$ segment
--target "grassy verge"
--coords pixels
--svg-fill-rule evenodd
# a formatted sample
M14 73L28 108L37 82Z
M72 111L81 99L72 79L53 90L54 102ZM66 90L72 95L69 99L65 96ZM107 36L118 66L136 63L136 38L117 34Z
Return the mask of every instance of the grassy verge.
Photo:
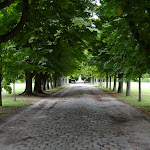
M124 93L122 94L116 92L102 87L95 85L94 86L99 88L103 90L112 96L123 102L131 105L139 109L143 112L148 113L146 114L150 114L150 91L149 93L150 89L149 90L148 86L143 86L142 91L142 100L140 103L138 100L138 88L136 84L131 84L131 96L126 96L125 93L125 85L124 88Z
M28 101L13 101L5 100L3 101L3 105L4 106L0 107L0 116L2 116L13 113L17 108L24 106L30 105L32 104Z
M24 106L30 105L35 102L36 102L42 98L38 96L31 96L17 95L23 92L25 88L25 84L21 83L18 84L18 83L17 82L15 91L16 95L16 101L14 101L14 97L13 94L8 94L4 89L2 92L3 105L4 106L0 107L0 116L3 116L4 115L13 113L17 108ZM70 84L65 84L67 85L63 85L57 88L50 89L45 92L45 93L50 94L54 93L60 90L61 89L62 89L69 85Z
M3 100L3 107L19 107L29 105L30 105L32 104L28 101L9 101L5 100L4 102Z

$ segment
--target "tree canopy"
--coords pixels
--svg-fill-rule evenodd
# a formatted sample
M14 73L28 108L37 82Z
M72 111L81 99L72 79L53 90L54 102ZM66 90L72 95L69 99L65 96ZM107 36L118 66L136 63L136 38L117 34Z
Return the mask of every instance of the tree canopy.
M120 1L110 0L100 0L100 5L98 6L94 0L56 0L52 1L42 0L37 1L31 0L22 0L18 1L14 0L0 0L0 45L1 62L0 81L2 81L2 85L0 89L3 87L9 91L10 91L9 84L14 81L23 77L30 80L34 77L42 82L42 78L49 76L50 78L55 79L64 76L75 75L74 73L77 69L77 74L82 74L87 79L92 76L99 77L104 77L105 75L114 76L120 76L121 78L126 80L133 79L140 77L144 74L149 72L150 48L150 37L149 33L150 25L150 3L146 0L137 1L131 0ZM96 19L91 17L94 14L98 15ZM29 94L31 91L31 82L29 82L30 86Z

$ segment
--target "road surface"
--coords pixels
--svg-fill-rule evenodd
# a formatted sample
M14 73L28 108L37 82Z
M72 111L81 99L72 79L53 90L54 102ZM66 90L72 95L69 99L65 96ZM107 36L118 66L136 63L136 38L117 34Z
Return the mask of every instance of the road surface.
M96 88L89 84L79 83L77 84L72 84L56 93L51 97L43 99L31 106L21 111L17 114L10 118L4 123L0 123L0 150L150 150L150 121L149 116L142 113L136 109L128 105L123 103L108 95L100 89Z

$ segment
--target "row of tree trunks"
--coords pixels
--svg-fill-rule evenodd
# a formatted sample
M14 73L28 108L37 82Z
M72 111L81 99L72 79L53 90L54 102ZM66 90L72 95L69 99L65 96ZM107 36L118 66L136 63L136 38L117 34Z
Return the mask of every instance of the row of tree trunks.
M35 81L34 92L36 93L40 93L38 94L43 93L42 90L41 85L42 87L41 80L41 74L36 74L35 77Z
M139 101L141 101L141 76L139 76Z
M50 83L52 90L53 88L53 84L51 74L50 75Z
M127 82L126 92L126 96L130 96L131 87L131 83L130 78Z
M42 80L41 78L42 86L42 90L45 91L47 87L45 86L47 86L46 81L47 83L47 74L43 74L45 75L42 75Z
M108 88L108 75L106 75L106 88Z
M119 82L118 87L118 91L116 92L121 93L123 93L123 74L119 74L118 76ZM131 94L131 81L129 78L127 81L126 92L126 96L130 96ZM139 99L137 100L141 101L141 76L139 76ZM116 91L116 88L117 78L118 77L114 76L114 82L113 91ZM106 88L108 88L108 74L106 77ZM111 91L111 75L110 78L110 84L109 88ZM101 79L100 77L100 86L102 86Z
M37 74L36 72L35 77L35 82L34 89L34 93L43 93L44 90L45 92L45 90L50 88L49 85L49 80L50 82L51 88L52 88L56 87L55 88L62 85L63 84L67 84L65 83L67 82L65 78L63 79L63 83L62 82L62 78L58 76L54 75L53 74L53 78L52 80L52 75L50 74L41 74L43 73ZM25 80L26 78L26 86L25 91L21 94L31 95L33 94L32 89L32 83L33 73L29 72L31 71L26 71L25 76L26 76Z
M116 91L116 87L117 79L115 75L114 78L114 82L113 91Z
M118 93L123 93L123 74L119 74L118 76L119 80Z
M111 75L110 78L110 85L109 89L111 90Z
M118 84L118 91L116 92L120 93L123 93L123 74L119 74L118 77L118 81L119 79ZM131 81L132 80L128 79L126 85L126 96L130 96L131 94ZM111 90L111 83L112 77L110 77L112 76L108 77L108 75L106 75L106 88L108 88L108 86L109 84L109 89ZM139 76L139 99L137 100L141 101L141 76ZM93 77L90 77L89 80L90 83L95 84L95 83L98 84L98 79ZM114 75L114 80L113 91L116 91L117 79L116 75L115 77ZM103 87L103 85L104 79L100 77L100 86ZM108 84L109 81L111 82ZM108 82L108 79L111 79L109 80Z
M47 87L48 91L50 88L49 84L49 80L48 78L46 83Z
M28 95L31 95L32 93L32 73L30 71L26 71L25 73L26 87L24 93Z

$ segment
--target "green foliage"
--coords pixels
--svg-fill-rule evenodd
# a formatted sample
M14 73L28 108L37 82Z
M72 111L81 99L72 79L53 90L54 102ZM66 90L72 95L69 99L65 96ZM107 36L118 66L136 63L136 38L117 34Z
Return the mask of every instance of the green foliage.
M3 78L2 83L2 87L10 93L11 92L10 83L14 82L19 79L23 78L24 81L24 71L29 70L33 75L36 73L49 73L56 74L60 76L66 76L71 74L78 68L84 57L83 53L84 49L83 37L88 34L86 32L90 30L88 28L92 25L89 19L90 15L89 10L92 5L91 1L79 1L75 0L55 1L35 1L29 0L30 9L28 13L28 18L24 27L20 34L16 36L10 41L2 44L1 52L1 56L2 64L1 63ZM22 1L14 1L10 6L0 10L0 18L2 21L0 25L1 30L0 35L7 33L16 27L20 19L21 14L22 10Z
M150 4L149 2L143 0L143 3L139 2L135 3L132 1L118 1L112 0L114 1L103 0L105 1L100 1L101 5L96 8L96 14L100 18L93 20L94 27L99 31L92 40L88 41L90 47L89 51L93 54L93 60L98 68L98 70L102 77L105 73L112 76L120 74L124 74L125 80L130 79L135 79L144 74L148 72L149 66L148 64L150 55L149 50L150 45L148 43L149 39L149 35L147 35L148 31L149 25L148 21L150 12L147 10L146 5L149 6Z

